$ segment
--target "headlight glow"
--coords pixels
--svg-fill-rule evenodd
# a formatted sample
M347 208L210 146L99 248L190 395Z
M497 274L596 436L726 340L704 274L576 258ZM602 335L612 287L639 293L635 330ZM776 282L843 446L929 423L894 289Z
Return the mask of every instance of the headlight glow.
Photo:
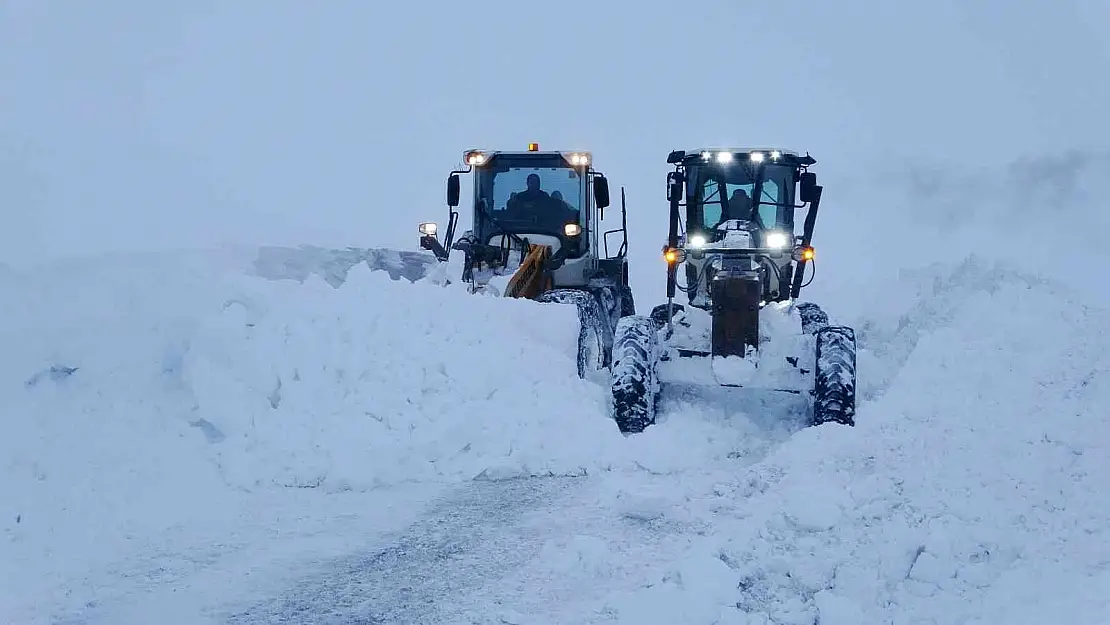
M689 247L697 249L705 247L707 240L703 235L695 234L690 237L688 241Z
M467 165L480 165L485 162L486 158L485 154L479 151L471 151L466 154L465 161Z
M764 161L764 154L761 152L754 152L750 154L750 161L758 163Z
M572 165L579 166L584 166L589 164L590 158L590 154L580 153L573 153L568 155L568 159Z
M717 161L720 163L726 163L731 162L732 158L732 154L728 152L719 152L717 155Z
M564 225L564 234L568 237L574 237L579 235L582 231L581 225L574 223L569 223Z
M765 239L767 247L775 249L782 249L786 247L788 243L788 237L784 232L768 232Z
M433 222L426 222L419 225L419 230L420 234L427 236L435 236L437 231L437 224Z

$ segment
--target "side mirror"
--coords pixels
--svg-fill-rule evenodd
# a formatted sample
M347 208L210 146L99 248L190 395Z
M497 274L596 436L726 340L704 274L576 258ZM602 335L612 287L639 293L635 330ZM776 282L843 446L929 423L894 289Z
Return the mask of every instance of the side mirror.
M453 208L459 206L460 196L460 180L458 174L453 174L448 178L447 191L447 205Z
M817 181L816 174L811 172L807 172L800 175L799 198L802 203L808 203L814 201L817 195Z
M682 183L680 175L676 172L669 172L667 176L667 187L666 198L668 202L676 201L681 201L682 193Z
M608 207L610 203L609 190L606 177L598 176L593 180L593 189L596 206L600 209Z

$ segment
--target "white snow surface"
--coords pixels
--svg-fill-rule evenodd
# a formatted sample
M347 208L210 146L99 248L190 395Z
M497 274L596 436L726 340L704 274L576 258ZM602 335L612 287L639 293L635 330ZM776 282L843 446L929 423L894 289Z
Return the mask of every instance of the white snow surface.
M459 288L391 280L386 273L355 264L338 290L312 274L304 282L267 280L248 275L248 257L168 254L91 260L3 275L0 290L5 322L0 329L0 412L4 433L0 440L0 623L48 622L53 612L100 601L105 579L131 576L131 560L177 549L219 551L209 540L237 542L239 534L287 531L303 516L328 519L337 503L373 516L391 498L380 493L408 483L445 484L485 475L580 474L614 462L613 447L624 440L603 415L604 390L574 376L577 315L573 307L467 295ZM269 525L266 515L286 516Z
M0 365L0 472L0 622L31 623L415 622L471 623L948 624L1110 622L1110 371L1104 335L1110 315L1096 300L1014 265L974 256L909 272L854 297L883 306L845 306L860 343L858 425L802 429L764 403L724 404L696 396L668 398L660 423L634 438L621 437L606 416L606 390L574 376L574 309L464 293L461 285L441 286L457 267L439 267L415 285L354 265L338 289L306 271L303 283L248 276L249 258L166 255L105 260L0 275L5 317Z
M1110 363L1102 333L1110 321L1107 311L1088 306L1062 288L1006 267L971 258L957 266L937 267L916 281L922 292L900 317L862 320L860 366L862 400L855 429L832 425L803 430L727 484L692 488L688 496L719 497L712 535L652 585L629 594L615 604L631 623L986 623L1107 622L1110 618L1110 491L1104 486L1110 452Z

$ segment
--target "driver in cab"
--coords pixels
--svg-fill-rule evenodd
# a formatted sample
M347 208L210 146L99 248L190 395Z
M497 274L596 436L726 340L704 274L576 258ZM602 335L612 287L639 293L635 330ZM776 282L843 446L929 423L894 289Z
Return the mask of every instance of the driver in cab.
M541 189L541 180L539 175L534 173L527 176L525 190L513 193L506 204L506 218L511 220L530 221L551 230L561 233L565 223L578 223L578 211L563 200L561 194L553 195Z
M523 204L541 205L550 199L550 195L541 189L541 182L540 177L534 173L528 175L526 181L527 190L513 193L508 202L506 207L508 211L516 212L525 210Z

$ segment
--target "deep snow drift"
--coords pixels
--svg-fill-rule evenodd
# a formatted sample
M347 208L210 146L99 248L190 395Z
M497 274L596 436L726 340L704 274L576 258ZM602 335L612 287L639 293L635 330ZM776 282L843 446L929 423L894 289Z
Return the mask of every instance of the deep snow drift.
M922 291L901 316L860 321L862 391L873 400L861 403L856 429L831 426L804 430L728 484L686 493L717 502L713 537L698 544L691 557L651 581L654 585L610 603L628 623L794 623L798 624L1106 622L1110 617L1110 492L1103 487L1110 462L1110 360L1100 335L1110 322L1108 311L1088 307L1059 287L1001 266L971 259L955 267L943 266L906 280Z
M577 316L573 308L470 296L429 283L411 284L356 264L339 290L313 275L303 283L255 278L248 257L168 254L100 259L4 275L0 287L6 311L0 333L0 402L4 433L0 440L0 621L27 623L80 600L101 601L112 576L147 575L162 580L175 575L128 572L127 560L199 545L214 551L246 540L238 534L266 534L314 513L325 519L336 504L367 518L379 515L394 495L375 495L361 504L350 498L328 498L327 493L359 492L411 482L452 482L482 475L579 474L609 463L620 436L602 414L603 390L574 376Z

